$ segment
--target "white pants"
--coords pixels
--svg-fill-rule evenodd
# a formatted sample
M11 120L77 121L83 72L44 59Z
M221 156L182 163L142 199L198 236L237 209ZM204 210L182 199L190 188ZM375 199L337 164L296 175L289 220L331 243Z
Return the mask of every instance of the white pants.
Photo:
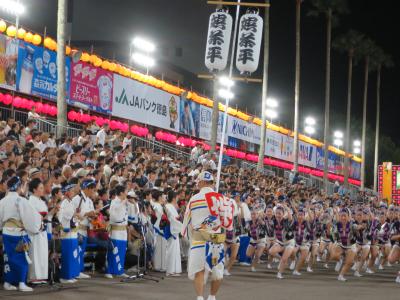
M28 274L29 281L48 280L48 242L47 235L46 231L42 231L39 233L34 235L30 235L29 237L31 241L31 246L29 250L29 257L32 262L29 266L29 276Z
M159 271L165 271L167 266L166 263L166 254L167 242L163 237L158 234L156 234L155 238L154 251L153 262L153 266L154 270Z
M181 273L182 271L181 262L180 241L178 236L175 240L172 236L171 238L169 238L167 242L166 255L166 273L168 274L177 273Z

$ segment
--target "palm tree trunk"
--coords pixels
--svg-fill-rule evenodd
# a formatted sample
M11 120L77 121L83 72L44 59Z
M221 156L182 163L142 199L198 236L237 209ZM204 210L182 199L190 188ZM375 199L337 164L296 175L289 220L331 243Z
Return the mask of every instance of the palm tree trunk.
M213 109L212 114L211 135L210 145L211 147L210 153L214 153L216 149L216 145L218 132L218 128L219 110L218 91L217 90L217 81L216 76L213 82Z
M351 112L352 90L352 82L353 60L353 51L349 51L348 73L348 83L347 106L346 128L345 145L345 150L344 173L344 186L348 188L349 171L350 153L351 149L350 144L350 134Z
M266 108L266 104L268 92L268 78L269 56L269 7L265 7L264 31L264 59L263 74L262 97L262 110L261 114L262 116L261 133L261 137L258 160L257 169L260 173L263 169L264 165L264 159L266 136L266 114L265 112ZM270 4L270 0L266 0L266 4Z
M362 143L361 156L362 160L361 165L361 189L364 190L365 186L365 159L366 133L366 129L367 109L368 87L369 65L369 56L366 57L365 66L365 74L364 89L363 110L363 117L362 138Z
M293 171L298 173L298 141L299 113L300 79L300 43L301 9L301 0L296 0L296 56L295 79L295 100L294 123L294 143L293 150L294 160Z
M330 117L330 87L331 65L331 45L332 23L332 10L328 9L326 17L327 17L327 26L326 31L327 29L326 60L326 72L325 95L325 115L324 138L324 187L326 193L328 190L328 157L329 147Z
M376 93L377 98L376 117L376 124L375 141L374 162L374 191L377 192L377 182L378 174L379 154L379 143L380 123L380 96L381 76L381 66L379 66L377 70L377 85L376 90L377 88L377 95Z

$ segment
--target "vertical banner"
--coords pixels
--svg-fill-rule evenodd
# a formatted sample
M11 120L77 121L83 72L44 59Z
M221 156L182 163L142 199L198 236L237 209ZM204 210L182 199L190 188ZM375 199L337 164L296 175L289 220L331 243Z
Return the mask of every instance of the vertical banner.
M299 164L306 166L315 168L316 166L316 158L317 154L316 153L317 151L316 146L306 143L302 141L299 141L299 153L298 151L299 159Z
M112 115L114 116L123 118L169 130L179 132L180 128L180 116L179 112L180 104L180 97L150 86L122 76L114 74L113 102L112 109Z
M241 17L240 22L240 28L239 32L237 49L236 60L236 67L241 73L250 74L256 71L258 67L261 46L263 26L263 19L259 16L258 11L254 12L248 12Z
M200 122L200 105L192 101L186 99L185 97L181 96L180 103L180 123L179 132L187 135L199 138Z
M113 74L109 71L95 67L87 63L81 62L76 63L72 63L70 96L69 103L72 104L79 102L87 106L91 109L103 113L110 114L112 110L113 80Z
M57 97L57 53L44 48L45 47L38 47L21 41L19 47L19 51L17 69L17 90L22 93L34 95L55 101ZM69 79L70 65L70 58L66 56L66 97L69 98L69 87L70 83Z
M18 52L18 40L7 36L0 33L0 87L12 90L16 90L16 72Z
M232 17L225 11L220 9L210 15L205 56L205 64L207 68L211 71L221 71L225 69L227 64L232 28Z

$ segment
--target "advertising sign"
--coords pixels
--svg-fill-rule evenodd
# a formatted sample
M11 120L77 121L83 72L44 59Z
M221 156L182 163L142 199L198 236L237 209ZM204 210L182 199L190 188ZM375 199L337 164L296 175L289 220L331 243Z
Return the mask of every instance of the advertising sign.
M299 158L298 162L302 165L315 168L316 166L316 155L317 149L316 151L316 146L306 143L302 141L299 141L299 153L298 151Z
M112 115L118 117L127 119L174 131L179 131L180 121L179 109L180 103L180 97L125 77L114 74L113 100L112 105Z
M91 109L100 112L109 114L112 110L113 80L113 74L110 72L101 68L95 67L87 63L81 62L76 63L72 63L71 82L70 99L69 103L79 102L85 104Z
M15 90L16 86L16 70L18 51L18 40L6 36L0 33L0 87Z
M289 136L274 131L270 129L266 129L266 136L265 155L275 158L287 161L291 161L293 153L293 139Z
M17 90L23 93L39 96L51 100L56 100L57 96L57 53L44 48L35 46L21 41L19 47L19 51L17 69ZM69 90L70 82L69 78L70 64L70 59L66 56L66 96L69 97Z
M328 159L328 171L336 174L343 175L344 163L344 158L332 152L329 152ZM324 150L321 148L317 148L316 159L316 168L323 170L324 168Z
M183 97L181 97L180 102L180 123L179 132L187 135L195 137L199 137L200 121L200 105L192 101L190 101Z
M228 116L227 133L229 137L233 137L241 140L260 145L261 135L261 127L253 123L247 122L236 117Z
M211 140L212 114L212 108L210 108L206 106L200 105L200 120L199 137L204 140L209 141ZM224 115L222 112L219 112L218 124L217 137L217 142L221 142L221 137L223 125L223 121ZM227 140L227 136L225 139L225 144Z

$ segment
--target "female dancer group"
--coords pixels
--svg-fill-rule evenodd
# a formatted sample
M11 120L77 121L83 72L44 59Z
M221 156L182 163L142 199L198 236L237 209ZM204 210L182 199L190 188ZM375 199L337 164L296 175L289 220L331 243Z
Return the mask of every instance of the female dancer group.
M383 270L385 265L389 266L400 261L400 207L382 205L378 208L374 208L367 205L353 205L347 206L340 202L330 206L321 202L313 201L312 203L294 204L290 201L284 201L266 206L254 205L246 202L235 201L234 205L235 209L234 229L227 233L227 248L231 248L231 258L227 264L226 275L230 275L230 271L237 253L239 246L239 236L246 234L251 238L246 254L251 260L251 271L256 273L256 267L262 256L266 253L267 261L267 267L271 268L272 261L279 261L277 278L282 280L284 271L289 267L294 276L300 276L303 269L312 274L315 262L322 262L324 268L329 269L328 262L336 262L335 271L339 273L338 281L346 281L345 275L352 269L355 277L363 277L362 273L371 274L375 273L376 269ZM400 271L397 275L396 282L400 284Z

